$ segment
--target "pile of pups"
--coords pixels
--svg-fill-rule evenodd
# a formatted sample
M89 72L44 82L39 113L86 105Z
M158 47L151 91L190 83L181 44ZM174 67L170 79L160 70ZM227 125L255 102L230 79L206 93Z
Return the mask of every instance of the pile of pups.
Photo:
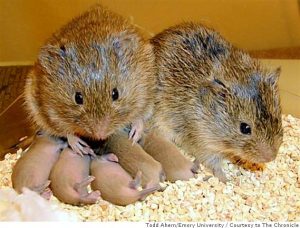
M167 29L149 40L143 37L140 31L121 16L98 5L73 20L54 34L41 49L38 59L27 79L25 90L26 106L34 122L39 130L29 150L19 159L14 168L12 176L13 187L20 193L25 186L48 198L53 194L63 202L77 205L95 203L100 197L117 205L126 205L142 199L154 191L161 190L160 182L164 181L189 180L196 173L200 163L209 168L223 182L227 181L221 166L222 159L241 159L257 163L269 162L275 158L282 139L281 109L278 90L278 80L281 69L268 70L246 53L234 47L216 32L197 23L184 23ZM196 158L194 162L189 161L179 150L178 146ZM87 190L90 184L93 191Z

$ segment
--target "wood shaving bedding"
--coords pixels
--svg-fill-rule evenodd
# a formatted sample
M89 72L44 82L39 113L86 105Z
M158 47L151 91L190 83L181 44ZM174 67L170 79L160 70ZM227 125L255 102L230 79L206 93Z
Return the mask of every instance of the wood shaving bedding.
M165 183L166 189L162 192L156 192L147 197L146 200L124 207L113 205L105 201L101 200L96 204L88 206L73 206L61 203L55 197L51 197L50 203L67 212L78 215L79 220L86 221L205 221L290 221L300 221L300 119L295 118L290 115L283 115L284 136L283 141L276 160L265 165L264 171L250 171L224 160L224 169L227 176L231 180L226 184L221 183L206 170L202 166L200 172L197 177L188 181L178 181L175 183ZM4 160L0 162L0 187L11 188L11 178L12 168L21 154L21 150L16 154L7 154Z

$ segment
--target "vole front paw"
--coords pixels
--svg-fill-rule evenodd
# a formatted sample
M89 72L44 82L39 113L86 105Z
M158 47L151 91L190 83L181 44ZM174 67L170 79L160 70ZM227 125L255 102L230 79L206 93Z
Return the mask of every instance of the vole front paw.
M68 143L74 152L82 156L88 154L94 157L96 157L95 153L94 152L88 145L88 144L78 137L73 135L68 134L67 137Z
M209 156L199 157L196 158L195 162L198 163L198 162L203 164L204 166L208 168L212 171L214 176L218 178L220 182L226 183L228 180L225 174L222 169L222 157L211 152Z
M96 201L100 198L101 194L99 190L93 191L89 193L86 192L87 187L91 182L95 180L95 177L91 176L89 176L82 181L82 182L75 184L74 188L77 193L78 193L82 203L85 204L91 204L96 203Z
M131 125L131 129L129 133L129 139L132 139L133 140L133 144L137 143L140 139L142 135L144 129L144 125L143 120L139 119L141 120L138 120L134 121Z
M216 167L218 168L214 168L213 171L214 176L215 176L222 182L226 184L227 181L228 183L228 180L226 176L221 167Z

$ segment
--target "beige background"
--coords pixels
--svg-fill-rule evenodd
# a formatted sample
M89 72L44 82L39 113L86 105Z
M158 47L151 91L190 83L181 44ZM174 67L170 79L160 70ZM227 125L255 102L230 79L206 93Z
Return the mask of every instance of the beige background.
M201 21L217 29L229 40L238 46L245 49L254 50L282 47L300 46L300 35L299 0L104 0L100 1L94 0L0 0L0 22L1 26L0 47L0 62L19 62L34 61L39 48L48 36L74 16L85 10L94 3L98 2L102 3L111 9L125 16L134 18L134 22L145 28L149 32L156 33L169 26L184 21Z
M200 21L217 29L230 41L239 47L249 50L256 50L300 46L300 0L104 0L100 1L92 0L0 0L0 65L10 65L31 64L36 58L39 48L47 37L61 26L96 2L100 2L115 11L131 19L142 27L150 34L157 33L167 27L183 21ZM266 60L267 65L282 66L282 74L280 80L280 90L282 101L283 111L300 117L300 60Z

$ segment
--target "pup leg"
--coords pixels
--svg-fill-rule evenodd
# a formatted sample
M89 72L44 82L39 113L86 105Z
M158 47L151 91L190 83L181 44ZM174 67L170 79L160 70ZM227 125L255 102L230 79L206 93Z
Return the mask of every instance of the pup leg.
M134 178L138 171L141 171L142 173L141 183L144 188L148 182L152 182L154 186L159 185L160 181L164 181L164 172L161 164L144 151L142 147L138 144L132 145L132 142L127 138L127 134L124 132L118 132L108 139L107 147L108 153L114 153L118 158L119 164Z
M91 182L95 180L95 177L91 176L89 176L82 181L82 182L75 184L74 189L79 195L79 199L81 203L86 204L91 204L96 203L96 202L99 198L101 194L100 191L97 190L90 193L87 192L87 187Z
M151 132L145 136L145 140L143 148L150 155L155 159L161 163L166 174L167 180L174 182L177 180L188 180L194 177L199 167L199 163L194 163L187 159L178 149L174 144L166 139L161 135L156 132Z

